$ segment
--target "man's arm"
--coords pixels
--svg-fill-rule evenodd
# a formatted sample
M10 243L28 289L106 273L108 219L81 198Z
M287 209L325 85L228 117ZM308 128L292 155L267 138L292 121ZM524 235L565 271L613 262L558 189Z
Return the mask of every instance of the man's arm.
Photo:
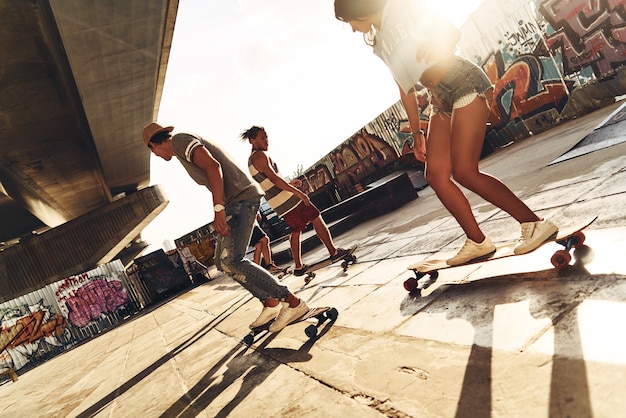
M282 190L289 191L295 195L307 205L311 204L309 197L304 193L292 185L287 182L281 177L276 172L270 164L267 155L262 151L256 151L252 157L252 161L255 168L260 172L264 173L268 178L273 183Z
M197 146L193 152L192 159L194 164L204 170L208 179L214 205L219 204L224 205L224 190L223 175L221 165L204 146ZM214 226L216 231L223 236L228 236L231 231L226 221L225 211L214 212Z

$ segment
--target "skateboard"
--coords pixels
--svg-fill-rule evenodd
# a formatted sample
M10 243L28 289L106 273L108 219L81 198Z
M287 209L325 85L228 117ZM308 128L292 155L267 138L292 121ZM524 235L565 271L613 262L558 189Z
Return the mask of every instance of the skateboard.
M412 264L406 268L414 272L415 276L405 280L404 287L408 292L424 290L431 285L437 280L439 270L485 262L497 259L515 256L514 249L514 243L510 243L496 247L496 252L487 258L476 259L460 265L452 266L448 265L444 259L426 260ZM597 216L592 219L579 225L565 229L559 231L556 236L549 239L540 245L537 249L550 242L556 242L565 248L555 252L551 258L551 262L555 268L562 269L568 266L572 258L570 250L581 247L584 243L585 237L583 230L592 224L597 218ZM429 276L422 280L425 276Z
M341 258L333 261L330 257L326 259L319 262L313 264L309 267L305 273L305 284L308 284L315 276L315 271L333 264L341 260L342 260L341 265L345 273L348 268L350 264L356 263L357 259L353 254L357 247L357 244L349 249L347 253Z
M271 274L276 275L279 280L288 275L293 273L293 272L289 266L285 266L287 267L279 267L279 269L273 271L269 269L268 270Z
M332 307L317 307L313 308L310 308L308 312L293 321L286 326L289 326L310 319L316 319L318 323L309 325L305 329L305 335L311 340L316 339L319 327L328 320L331 324L335 322L338 316L338 312L336 308ZM269 327L273 322L273 320L263 325L252 329L243 339L243 343L248 346L252 345L256 336L265 331L269 331Z

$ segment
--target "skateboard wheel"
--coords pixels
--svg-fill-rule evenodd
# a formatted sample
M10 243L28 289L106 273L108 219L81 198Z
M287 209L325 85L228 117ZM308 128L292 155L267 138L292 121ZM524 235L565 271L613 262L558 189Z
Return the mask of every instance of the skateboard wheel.
M418 282L416 278L410 278L406 280L405 279L404 286L405 290L409 291L410 292L416 289L418 285Z
M353 264L357 262L357 257L353 255L352 255L351 259Z
M305 333L308 338L311 339L311 340L316 338L317 337L317 333L318 331L316 326L314 325L309 325L309 326L305 328Z
M569 252L565 250L559 250L554 253L554 254L551 259L551 264L558 269L562 269L568 266L571 260L571 256Z
M579 248L583 246L586 238L584 233L581 231L577 231L572 237L572 247L575 248Z
M338 313L337 309L333 308L332 308L326 312L326 316L329 320L333 322L337 319L338 315Z
M244 344L248 346L250 346L252 345L254 341L254 337L253 336L249 334L250 335L246 335L243 339Z
M347 270L348 265L347 261L343 261L341 264L341 267L345 270L343 271Z

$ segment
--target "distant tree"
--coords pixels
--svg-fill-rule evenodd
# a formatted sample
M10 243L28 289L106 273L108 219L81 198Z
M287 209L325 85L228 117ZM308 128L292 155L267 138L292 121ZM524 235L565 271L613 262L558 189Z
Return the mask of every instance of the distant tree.
M304 174L304 169L302 164L298 164L296 169L290 178L295 179L299 177Z

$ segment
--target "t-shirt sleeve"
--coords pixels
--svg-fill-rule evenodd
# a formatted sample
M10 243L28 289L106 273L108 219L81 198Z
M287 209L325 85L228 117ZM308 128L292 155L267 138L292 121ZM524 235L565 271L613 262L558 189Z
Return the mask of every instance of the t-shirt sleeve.
M177 155L182 156L187 162L193 163L193 153L197 147L203 146L199 139L193 136L185 134L177 134L172 139L173 143L173 147Z

